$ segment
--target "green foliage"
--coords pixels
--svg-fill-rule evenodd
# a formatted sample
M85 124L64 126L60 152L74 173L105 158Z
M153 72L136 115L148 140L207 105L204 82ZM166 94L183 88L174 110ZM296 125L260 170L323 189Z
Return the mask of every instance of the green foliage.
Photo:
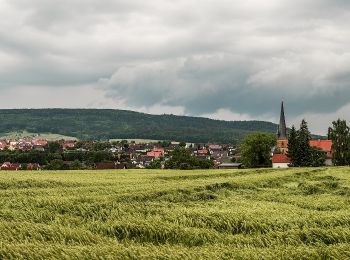
M51 153L58 153L62 152L62 147L59 143L59 142L56 141L52 141L48 143L48 151Z
M267 167L271 166L271 151L272 147L276 144L276 138L274 134L260 133L254 133L245 137L240 146L241 158L241 162L247 167L255 168L260 167Z
M213 167L213 163L211 160L203 159L199 159L191 156L191 154L190 150L180 146L176 148L175 149L172 154L170 159L165 162L165 168L168 169L180 169L184 170L197 169L209 169Z
M350 164L350 130L345 120L343 120L337 119L339 120L332 122L333 127L330 127L328 131L328 138L333 141L333 145L332 149L334 149L333 158L333 164L337 166L341 166L348 165Z
M300 126L300 129L296 131L295 127L293 126L289 134L288 141L288 155L292 162L291 165L295 167L320 166L324 165L325 155L320 151L316 149L311 148L310 145L311 135L308 129L307 122L303 119Z
M138 138L143 139L166 140L171 140L189 142L209 142L228 143L232 142L237 143L247 134L256 131L275 132L276 125L268 122L256 121L243 121L231 122L214 120L202 118L167 115L151 115L128 111L104 109L10 109L0 111L0 133L4 133L27 130L31 132L44 133L56 133L75 137L85 140L96 140Z
M155 160L153 161L148 165L145 167L148 169L161 169L161 161L159 160Z
M311 169L297 168L284 170L262 169L237 170L181 171L152 170L48 172L0 172L0 231L1 235L0 252L0 259L220 259L349 259L350 232L349 225L350 206L349 202L350 168L333 168Z
M326 153L320 149L319 148L311 147L310 150L310 166L315 167L321 167L325 165L326 157Z

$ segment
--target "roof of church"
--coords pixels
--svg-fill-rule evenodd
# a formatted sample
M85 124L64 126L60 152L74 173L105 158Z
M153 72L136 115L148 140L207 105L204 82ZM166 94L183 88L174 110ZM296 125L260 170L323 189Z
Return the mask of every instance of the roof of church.
M287 130L285 118L284 109L284 103L282 100L281 107L280 118L280 122L278 127L278 131L277 136L278 134L278 139L287 139Z

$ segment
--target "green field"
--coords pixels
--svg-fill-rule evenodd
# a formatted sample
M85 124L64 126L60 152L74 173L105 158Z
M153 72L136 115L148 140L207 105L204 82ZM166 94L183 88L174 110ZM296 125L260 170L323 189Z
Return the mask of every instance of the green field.
M150 143L157 143L162 140L145 139L111 139L108 141L113 142L128 141L129 143L134 142L137 144Z
M50 141L56 141L64 139L65 140L76 140L78 139L74 137L57 134L49 133L33 133L25 131L19 131L21 132L16 132L4 133L0 134L0 140L14 140L27 137L39 139L44 139Z
M300 168L284 170L261 169L253 170L149 171L143 170L72 172L0 172L0 259L9 258L42 259L54 258L67 259L130 259L217 259L221 258L258 259L330 259L350 259L350 168L324 168L306 169Z

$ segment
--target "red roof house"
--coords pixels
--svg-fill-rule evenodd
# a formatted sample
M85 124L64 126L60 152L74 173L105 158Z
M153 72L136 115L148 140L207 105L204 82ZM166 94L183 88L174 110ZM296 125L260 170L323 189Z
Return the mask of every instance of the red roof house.
M332 150L332 140L310 140L310 142L309 142L311 147L315 147L321 149L323 151L327 152L331 152Z
M13 163L13 164L9 162L6 162L2 164L0 168L1 170L16 171L21 169L21 164L17 163Z
M148 152L147 155L148 156L156 158L160 158L163 154L163 152L157 151L158 152L154 151L150 151L152 152Z

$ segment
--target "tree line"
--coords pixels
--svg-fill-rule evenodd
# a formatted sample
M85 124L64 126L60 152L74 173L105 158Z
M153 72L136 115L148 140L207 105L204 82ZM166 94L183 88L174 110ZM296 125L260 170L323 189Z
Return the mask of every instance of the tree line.
M215 120L204 118L169 115L151 115L147 114L121 110L101 109L9 109L7 110L0 110L0 133L16 132L25 130L31 133L51 133L74 137L83 140L134 139L132 138L161 140L169 140L200 143L231 143L238 144L244 136L254 131L273 132L276 127L274 123L259 121L236 121L232 122Z

